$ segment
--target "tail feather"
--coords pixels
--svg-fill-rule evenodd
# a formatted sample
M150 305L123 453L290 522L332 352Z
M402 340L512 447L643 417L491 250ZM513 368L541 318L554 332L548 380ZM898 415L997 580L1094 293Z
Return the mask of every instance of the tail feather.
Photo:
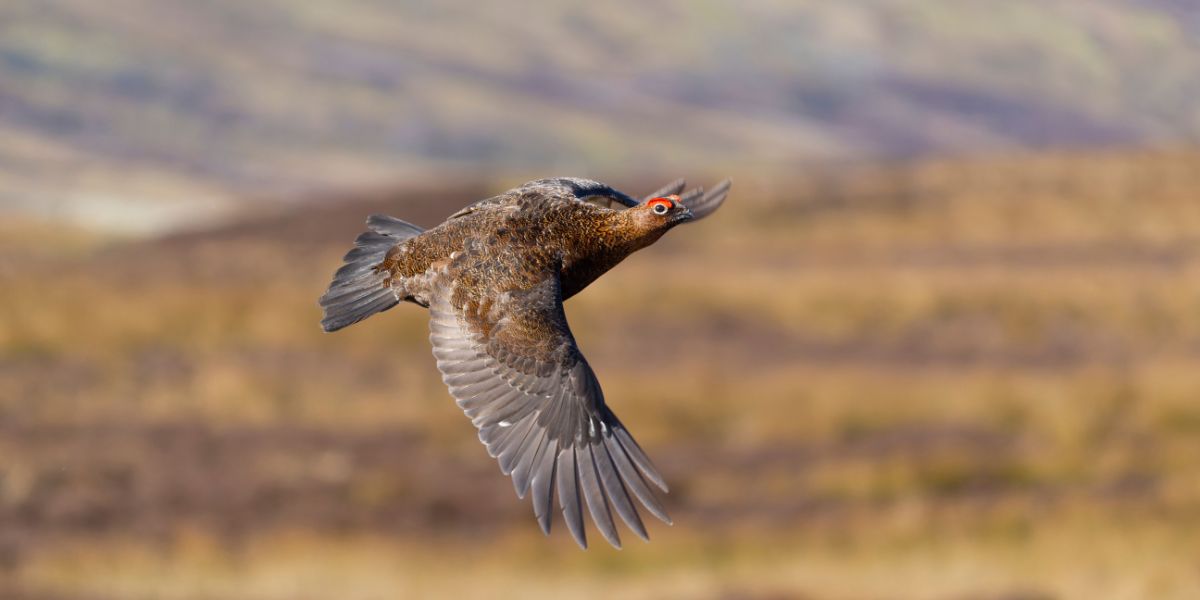
M355 246L343 258L345 264L337 270L328 289L319 301L324 311L324 317L320 323L326 332L335 331L395 306L400 301L393 289L386 284L388 273L375 270L381 264L389 250L397 244L422 232L420 227L383 215L371 215L367 221L369 231L363 233L355 241Z

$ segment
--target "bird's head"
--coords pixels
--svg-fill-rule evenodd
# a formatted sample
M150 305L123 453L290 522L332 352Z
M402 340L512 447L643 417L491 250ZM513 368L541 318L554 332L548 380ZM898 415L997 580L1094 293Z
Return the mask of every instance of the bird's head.
M627 210L637 227L644 232L660 235L676 225L692 220L694 216L691 210L681 202L679 195L670 195L651 199Z

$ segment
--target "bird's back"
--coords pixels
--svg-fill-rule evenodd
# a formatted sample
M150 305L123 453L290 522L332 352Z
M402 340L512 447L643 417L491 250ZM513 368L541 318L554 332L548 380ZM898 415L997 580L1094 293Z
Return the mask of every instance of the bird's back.
M508 194L479 203L460 212L438 226L404 242L389 251L381 268L394 278L392 285L405 288L408 294L419 301L431 270L445 268L450 276L460 281L465 289L477 291L480 298L503 290L524 288L549 269L557 269L563 279L564 297L571 296L625 257L612 248L616 211L590 204L533 192Z

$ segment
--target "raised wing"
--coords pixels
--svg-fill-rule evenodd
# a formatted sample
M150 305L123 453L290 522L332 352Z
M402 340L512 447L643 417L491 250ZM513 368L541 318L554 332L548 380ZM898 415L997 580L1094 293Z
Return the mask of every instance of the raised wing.
M648 484L668 491L662 477L614 414L606 407L598 380L577 347L567 324L557 274L549 274L541 281L525 289L512 290L474 301L447 283L430 301L431 342L443 379L459 405L471 419L490 455L498 459L502 472L511 475L518 497L530 492L535 514L544 533L550 533L552 497L557 493L564 518L575 540L585 549L587 544L582 515L584 503L601 533L614 546L621 547L610 509L615 509L624 522L643 539L649 538L630 496L631 492L652 514L670 524L668 515Z
M693 221L704 218L716 211L724 202L731 187L731 180L727 178L718 183L715 187L704 194L702 190L695 190L681 197L680 201L693 212Z

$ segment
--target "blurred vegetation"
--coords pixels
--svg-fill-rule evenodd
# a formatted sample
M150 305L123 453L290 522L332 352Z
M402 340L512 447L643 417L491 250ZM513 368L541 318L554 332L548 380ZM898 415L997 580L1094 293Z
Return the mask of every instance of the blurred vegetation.
M5 0L0 9L0 206L126 231L159 231L248 202L343 185L452 176L462 167L500 172L589 174L606 181L615 173L792 166L798 161L840 161L934 153L1134 143L1181 143L1200 138L1200 20L1189 3L1175 0L1006 0L1002 2L922 0L696 2L679 0L593 4L546 0L516 10L502 3L353 0L328 1Z
M786 179L740 179L720 216L676 231L620 266L566 305L573 328L616 409L667 475L675 527L654 527L652 543L577 551L562 530L542 539L527 502L517 499L442 386L429 351L425 311L406 305L332 336L319 333L317 298L367 213L383 211L430 226L461 205L514 182L484 181L440 188L388 190L251 217L225 227L130 243L28 223L5 225L0 263L0 533L0 596L20 598L354 598L437 597L1186 598L1200 588L1200 404L1200 203L1200 153L1180 152L1053 154L825 170Z

